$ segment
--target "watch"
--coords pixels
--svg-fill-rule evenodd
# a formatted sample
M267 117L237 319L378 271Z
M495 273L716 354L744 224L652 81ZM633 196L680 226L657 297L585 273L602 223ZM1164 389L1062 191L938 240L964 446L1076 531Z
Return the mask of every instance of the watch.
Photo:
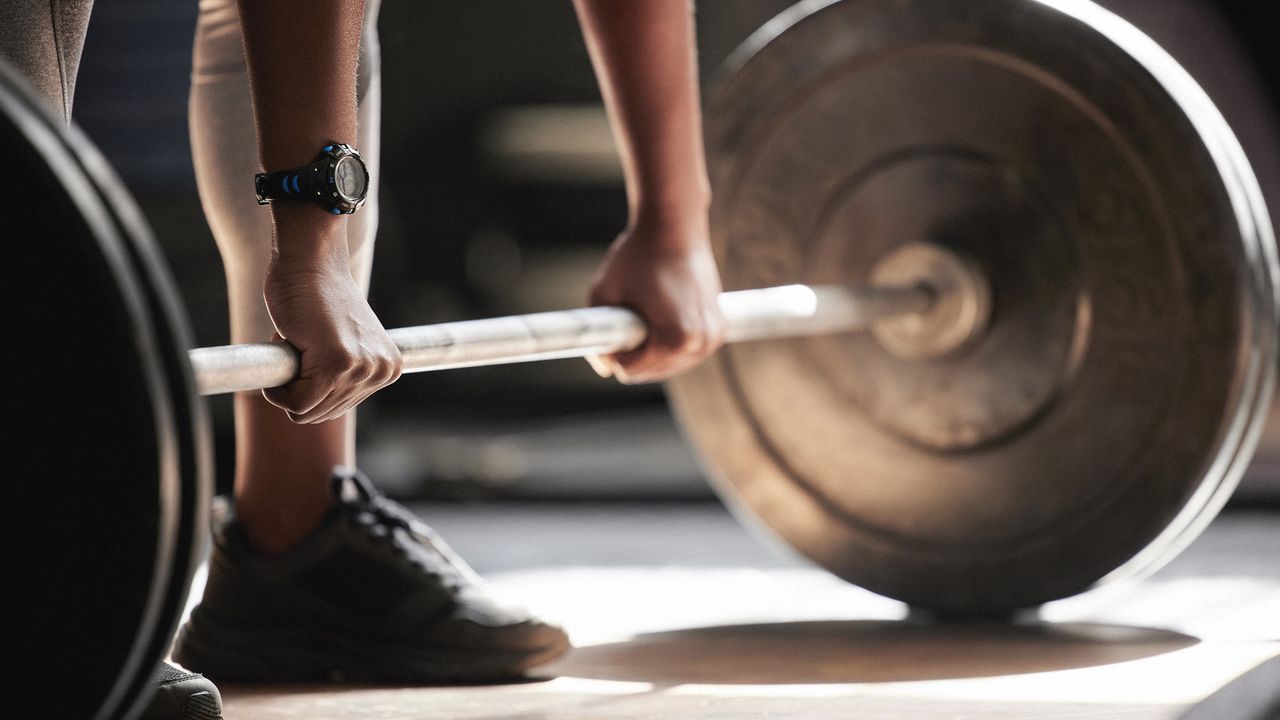
M311 164L283 171L260 173L255 176L255 189L259 206L277 200L294 200L315 202L334 215L354 213L366 200L370 180L367 168L358 151L346 144L330 143L322 149L317 160Z

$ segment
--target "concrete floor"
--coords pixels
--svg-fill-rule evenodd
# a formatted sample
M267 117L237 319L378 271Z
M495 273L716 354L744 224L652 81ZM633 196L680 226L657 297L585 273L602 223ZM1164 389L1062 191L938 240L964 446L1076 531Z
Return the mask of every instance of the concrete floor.
M717 505L422 507L415 508L490 580L499 594L566 625L579 649L546 670L546 681L488 687L224 687L227 720L435 719L480 720L702 718L1176 718L1252 667L1280 654L1280 514L1244 513L1225 514L1190 550L1156 576L1046 606L1042 622L1013 626L987 625L941 627L905 620L905 607L840 581L747 532ZM1237 717L1251 700L1244 695L1226 698L1197 717Z

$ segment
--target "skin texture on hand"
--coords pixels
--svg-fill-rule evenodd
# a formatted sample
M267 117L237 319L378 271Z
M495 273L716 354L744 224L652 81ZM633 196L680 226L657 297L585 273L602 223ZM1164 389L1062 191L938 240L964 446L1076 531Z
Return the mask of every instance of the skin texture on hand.
M279 337L289 341L300 353L300 378L285 386L264 391L265 399L286 411L293 422L306 423L322 422L341 416L375 391L395 381L401 373L401 356L349 272L347 253L338 251L301 260L276 256L268 266L263 295ZM278 227L277 234L291 232Z
M650 331L645 344L632 352L592 359L592 366L603 375L612 375L624 382L658 381L694 366L716 350L723 341L724 319L715 300L721 285L710 248L707 216L710 194L705 165L692 8L690 0L574 0L608 113L624 170L629 208L628 227L611 246L590 291L589 303L626 306L643 316Z
M724 340L724 320L715 301L721 287L716 265L706 238L706 223L704 215L685 227L669 227L656 222L642 222L624 232L610 247L593 283L589 299L592 305L621 305L637 311L645 320L649 330L645 343L637 349L611 357L591 359L593 367L603 375L611 375L626 383L641 383L661 380L693 367L717 349Z
M277 201L271 205L274 230L272 252L264 286L264 299L278 335L301 352L301 377L286 387L263 392L268 401L286 410L293 422L314 423L339 417L376 390L397 379L403 360L350 274L346 216L332 216L314 203ZM279 171L314 161L322 147L330 142L354 143L356 132L356 73L364 1L358 0L242 0L238 3L248 65L260 157L264 170Z

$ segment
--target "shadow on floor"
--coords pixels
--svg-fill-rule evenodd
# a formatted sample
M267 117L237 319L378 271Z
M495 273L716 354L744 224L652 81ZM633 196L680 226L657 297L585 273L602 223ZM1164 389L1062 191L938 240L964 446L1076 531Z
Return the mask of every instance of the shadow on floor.
M660 686L684 684L808 684L897 682L988 677L1073 669L1131 661L1180 650L1199 643L1196 638L1174 632L1148 628L1094 624L976 624L932 625L911 621L823 621L711 627L645 634L624 642L580 648L545 670L560 676L608 680L648 682Z

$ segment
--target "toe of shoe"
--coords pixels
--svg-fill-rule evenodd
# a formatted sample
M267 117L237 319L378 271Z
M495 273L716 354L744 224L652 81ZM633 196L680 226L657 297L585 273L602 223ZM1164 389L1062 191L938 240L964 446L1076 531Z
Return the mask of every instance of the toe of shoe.
M519 618L505 618L501 621L486 617L472 617L464 615L455 619L460 643L471 648L487 647L495 651L517 654L542 652L549 648L569 648L569 638L561 627L531 617Z
M158 684L140 720L221 720L222 702L218 689L211 681L199 674L190 674L179 679Z

